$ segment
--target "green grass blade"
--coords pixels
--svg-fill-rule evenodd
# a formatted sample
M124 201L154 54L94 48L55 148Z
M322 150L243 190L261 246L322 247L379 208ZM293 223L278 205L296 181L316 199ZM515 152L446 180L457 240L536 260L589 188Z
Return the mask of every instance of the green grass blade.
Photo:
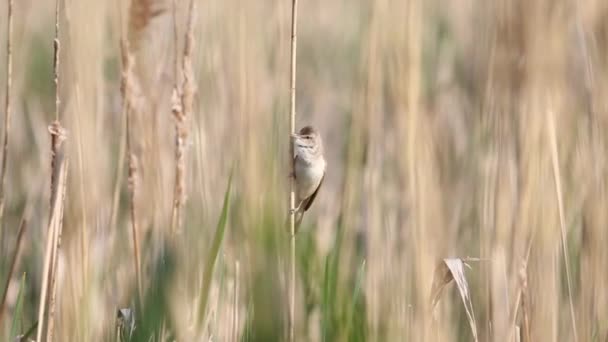
M204 321L209 292L214 268L224 236L228 213L228 206L230 197L232 178L233 171L231 171L229 178L227 187L224 198L222 209L209 254L206 260L206 263L203 275L203 283L200 296L198 328L200 328Z
M10 335L10 341L14 341L18 333L18 328L19 324L18 324L22 316L23 304L23 298L25 290L25 281L26 277L24 272L21 280L18 295L14 313L11 326Z
M352 302L350 307L348 320L346 324L347 324L345 331L345 336L350 338L352 329L355 319L355 315L357 312L357 305L360 299L360 294L363 280L365 272L365 259L361 265L359 269L357 274L355 286L352 297Z

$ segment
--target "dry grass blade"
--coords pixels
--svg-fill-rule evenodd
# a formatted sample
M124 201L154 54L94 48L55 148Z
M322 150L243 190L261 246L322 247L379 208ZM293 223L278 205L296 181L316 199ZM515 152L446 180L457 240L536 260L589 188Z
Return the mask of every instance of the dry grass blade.
M0 222L2 218L4 210L4 182L6 173L8 158L8 139L10 128L11 99L12 77L12 26L13 18L12 16L13 0L8 0L7 39L7 74L6 85L5 108L4 131L2 161L0 173Z
M446 258L436 267L432 286L431 297L431 308L434 308L437 303L444 288L453 280L455 281L466 312L473 336L475 341L478 341L477 327L474 313L470 296L469 286L465 276L464 269L465 265L462 259L458 258Z
M566 273L567 288L571 322L573 330L574 338L575 342L579 342L576 321L574 310L572 287L572 280L569 263L570 260L568 251L566 227L563 201L559 163L556 134L555 121L554 115L552 111L548 109L547 114L549 141L551 149L551 155L557 201L558 207L562 248L563 250L564 265Z
M442 260L436 268L434 274L431 293L431 307L434 308L438 302L442 293L444 288L453 280L453 276L450 271L445 262Z

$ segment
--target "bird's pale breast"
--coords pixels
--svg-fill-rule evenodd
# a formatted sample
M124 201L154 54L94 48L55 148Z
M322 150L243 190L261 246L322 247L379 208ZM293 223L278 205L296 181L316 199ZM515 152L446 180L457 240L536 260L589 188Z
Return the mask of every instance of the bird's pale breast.
M312 163L308 163L300 158L296 158L295 169L296 178L298 194L298 200L304 200L313 194L317 188L325 172L325 161L321 158Z

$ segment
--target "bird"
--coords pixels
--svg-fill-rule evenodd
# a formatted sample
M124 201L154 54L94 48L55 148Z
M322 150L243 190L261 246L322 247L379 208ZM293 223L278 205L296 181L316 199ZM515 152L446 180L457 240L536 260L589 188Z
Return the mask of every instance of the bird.
M293 172L291 176L294 177L296 206L289 212L299 217L296 222L295 232L297 232L305 211L309 209L316 197L323 182L325 176L327 164L323 155L323 145L320 133L313 126L305 126L296 134L292 134L293 150L293 163L292 168Z

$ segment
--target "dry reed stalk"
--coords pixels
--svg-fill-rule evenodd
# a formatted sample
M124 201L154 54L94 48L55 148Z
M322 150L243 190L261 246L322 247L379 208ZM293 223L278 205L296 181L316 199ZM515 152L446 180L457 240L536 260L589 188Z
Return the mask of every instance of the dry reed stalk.
M178 40L177 9L177 0L173 0L172 4L173 10L173 23L175 48L174 67L174 85L171 100L171 109L173 117L175 121L175 174L174 195L172 208L171 225L171 234L174 235L181 225L181 217L180 213L181 205L184 199L183 194L183 190L185 186L183 178L183 140L180 139L182 130L184 130L183 123L184 118L183 109L180 99L179 80L180 80L179 69L179 50L177 46Z
M535 229L532 233L530 239L526 248L526 254L522 262L522 265L519 270L520 278L520 282L515 299L514 308L510 312L510 323L511 323L506 341L511 341L516 333L516 322L518 311L522 304L523 298L527 289L527 282L528 264L531 253L533 243L534 243L538 229ZM522 273L527 281L523 282L524 278L522 277ZM528 327L529 330L529 324Z
M120 197L120 191L122 182L123 174L123 167L125 162L126 150L126 113L124 109L124 103L121 117L124 118L125 122L121 124L120 143L119 147L118 158L115 176L116 181L114 185L112 200L112 205L110 221L110 227L116 227L116 223L118 215L118 209Z
M56 150L52 157L53 164L52 174L55 179L54 183L57 190L52 192L51 207L51 216L47 233L47 241L42 279L41 294L39 305L37 341L42 341L42 337L44 332L45 322L49 323L46 332L46 341L52 340L53 328L53 318L56 287L57 259L58 251L60 243L62 220L68 167L68 163L63 152L63 148ZM64 136L61 130L51 131L53 140L58 141L63 140ZM52 145L59 148L61 143ZM56 128L54 124L50 128ZM50 295L50 299L46 298ZM48 311L48 315L44 314Z
M140 301L142 297L141 270L138 233L138 225L136 211L137 173L137 163L136 158L132 149L132 138L131 123L134 106L133 91L134 83L133 67L134 61L129 49L129 42L125 39L121 39L122 74L121 85L121 91L123 99L123 112L125 116L126 146L128 169L129 198L130 206L130 217L133 243L134 265L138 295Z
M141 107L139 82L134 73L134 67L135 61L132 48L137 49L141 39L140 35L148 26L151 20L165 11L161 1L155 0L134 0L130 3L128 23L128 40L121 29L121 37L120 44L122 66L121 79L122 112L125 118L125 137L124 141L125 147L125 156L119 156L127 159L131 230L133 243L134 266L136 275L138 298L140 302L143 294L139 238L139 229L137 211L138 174L137 159L133 149L133 137L132 126L133 115L139 112ZM112 221L116 220L118 201L117 189L119 185L117 184L115 190ZM121 172L120 168L116 172Z
M124 148L124 155L120 150L122 163L126 157L127 167L129 197L131 232L133 244L133 259L136 281L138 303L142 298L142 291L140 261L138 231L136 208L137 173L136 160L132 147L131 117L135 108L135 102L137 82L133 71L134 65L134 57L130 48L130 42L137 41L137 39L127 39L121 29L120 49L122 66L121 75L121 80L122 114L124 118L124 146L121 142L121 150ZM128 27L129 37L133 36L135 31L137 33L140 27L138 23L142 21L147 23L147 16L144 10L138 10L139 6L143 6L140 8L148 8L145 1L139 1L135 0L130 3ZM117 216L119 183L117 183L115 188L112 221L115 222ZM122 169L120 166L117 171L121 173Z
M289 309L289 341L295 341L295 307L296 275L296 258L295 211L295 177L291 177L290 188L290 212L289 223L291 236L290 243L290 249L291 253L290 258L291 267L290 288L289 294L290 298ZM290 126L289 145L290 143L289 156L290 161L295 158L293 144L291 137L295 132L296 100L296 68L297 46L297 0L292 0L291 23L291 42L290 49L291 53L290 74L290 117L289 122ZM290 162L291 167L290 174L295 174L294 164Z
M563 200L561 181L561 176L559 164L559 159L556 136L555 119L552 110L547 110L547 119L548 123L547 127L551 152L552 165L555 185L556 197L558 207L562 249L566 274L568 298L571 322L573 330L574 340L575 342L579 342L574 310L571 274L569 263L569 255L567 241L567 236Z
M58 187L56 191L56 198L51 201L61 201L61 209L59 212L55 229L55 241L53 248L52 261L50 275L50 295L49 312L47 336L47 341L52 341L54 329L54 321L53 319L55 311L57 286L58 255L61 242L65 194L66 194L65 185L67 182L68 162L65 156L65 150L61 145L62 141L65 140L65 131L56 120L49 128L52 137L53 155L53 160L60 159L64 170L58 174L55 183Z
M126 43L122 27L123 22L120 7L120 1L116 1L116 4L119 9L119 22L121 27L120 32L121 37L120 44L121 62L122 62L120 90L121 100L121 118L124 118L125 122L120 125L121 129L118 158L115 177L116 181L114 185L112 200L112 204L110 222L110 227L115 227L118 215L118 208L120 197L120 192L123 174L123 168L126 156L126 129L127 125L126 112L126 102L127 80L127 69L125 64L128 60L128 56L126 50Z
M8 160L8 141L10 126L11 99L12 77L12 26L13 17L12 19L13 0L8 0L7 23L7 76L6 83L5 106L4 131L2 161L0 173L0 221L2 220L4 209L4 183ZM1 228L1 221L0 226Z
M529 315L530 307L528 296L528 290L527 269L527 265L524 264L520 269L519 276L521 292L521 302L523 321L523 333L525 337L525 342L531 341Z
M61 237L65 191L68 170L65 155L65 150L62 144L66 137L66 132L59 122L60 112L59 80L60 56L60 27L59 22L60 0L55 0L55 37L53 42L54 50L54 61L53 66L55 90L55 120L49 127L49 132L51 135L51 199L51 204L50 208L57 206L61 207L55 219L54 238L52 249L49 282L50 299L48 313L47 341L53 341L54 325L54 317L56 301L56 292L58 253L61 243ZM56 202L60 202L59 206ZM53 217L49 219L52 221Z
M81 234L80 234L82 274L82 283L84 289L87 285L88 265L88 225L88 218L85 200L85 178L84 180L83 150L82 135L80 115L76 115L76 125L78 133L78 140L77 149L80 186L80 207L83 224ZM75 97L77 105L77 108L80 108L80 89L79 85L75 85Z
M7 275L5 286L0 301L0 327L1 325L3 316L5 309L5 303L10 281L14 272L16 266L20 251L22 242L23 235L26 229L27 223L26 219L23 217L18 231L17 238L15 246L15 250L12 257Z
M182 209L186 201L186 193L185 174L186 170L185 159L185 152L186 142L188 135L188 129L186 120L191 116L193 108L193 100L196 89L192 67L192 58L191 56L194 43L193 26L195 9L193 0L190 0L189 13L183 52L181 73L183 78L182 86L180 91L179 85L178 58L178 52L176 49L175 83L172 96L172 113L175 120L175 174L174 195L171 226L171 233L174 234L181 228L182 220ZM175 40L177 43L177 26L176 15L177 7L174 0L174 26Z
M128 176L130 207L130 215L132 232L134 260L134 264L136 273L136 281L140 300L142 295L141 273L140 252L138 234L138 226L136 210L137 177L137 162L136 157L132 151L131 130L131 125L130 121L131 111L127 109L126 126L126 132L128 160Z

